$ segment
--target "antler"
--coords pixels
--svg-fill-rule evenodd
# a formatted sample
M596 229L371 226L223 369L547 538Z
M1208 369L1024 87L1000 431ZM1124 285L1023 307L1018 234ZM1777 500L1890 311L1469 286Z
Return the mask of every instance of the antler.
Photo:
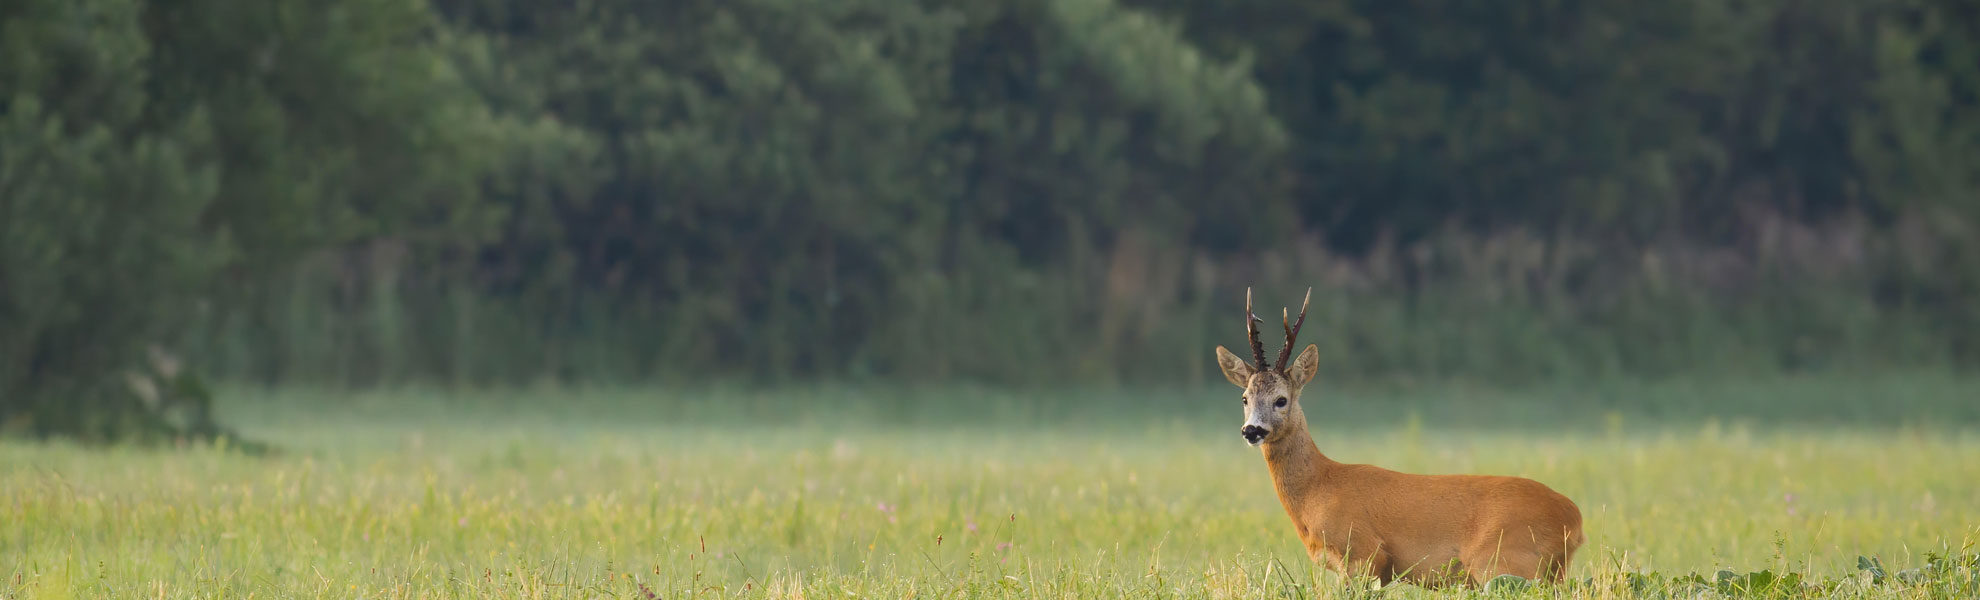
M1270 364L1265 361L1264 351L1257 326L1263 320L1256 316L1252 309L1252 295L1251 290L1248 286L1246 300L1246 315L1248 337L1251 345L1257 369L1262 370L1270 368Z
M1282 324L1285 328L1286 342L1279 355L1277 368L1283 372L1289 365L1298 332L1303 325L1311 295L1310 286L1303 301L1301 313L1296 322L1289 322L1287 318L1287 311L1282 308Z

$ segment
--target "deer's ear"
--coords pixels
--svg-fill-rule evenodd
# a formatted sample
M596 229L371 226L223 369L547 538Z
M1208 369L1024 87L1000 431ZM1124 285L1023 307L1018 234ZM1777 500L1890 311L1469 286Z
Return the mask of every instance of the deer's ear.
M1223 346L1219 345L1216 349L1216 357L1223 374L1232 384L1242 388L1247 388L1251 376L1255 373L1255 369L1241 358L1233 354Z
M1319 359L1317 345L1309 344L1293 362L1287 372L1294 387L1304 387L1317 373Z

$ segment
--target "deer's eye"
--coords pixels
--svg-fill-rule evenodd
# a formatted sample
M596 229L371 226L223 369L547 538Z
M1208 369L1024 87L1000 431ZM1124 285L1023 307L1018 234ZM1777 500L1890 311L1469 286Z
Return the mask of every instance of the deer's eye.
M1288 399L1284 397L1279 397L1275 402L1275 406L1283 408L1288 404Z
M1240 405L1248 405L1248 397L1242 396L1240 398Z

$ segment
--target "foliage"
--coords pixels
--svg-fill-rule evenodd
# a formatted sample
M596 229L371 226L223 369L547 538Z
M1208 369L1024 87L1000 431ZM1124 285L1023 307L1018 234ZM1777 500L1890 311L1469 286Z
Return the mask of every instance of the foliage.
M0 423L16 431L101 438L129 435L218 434L211 422L174 427L125 387L121 371L138 367L145 346L184 335L222 279L247 282L283 266L305 250L430 218L447 179L475 176L454 158L459 135L447 120L464 105L448 103L443 64L418 41L422 6L398 0L304 2L29 0L0 9L6 51L0 59L0 321Z
M221 314L207 344L229 373L328 382L579 380L886 377L1014 382L1205 377L1201 348L1222 341L1239 290L1318 287L1338 308L1322 318L1333 376L1530 379L1566 376L1967 364L1974 346L1970 194L1930 192L1971 189L1973 76L1944 57L1963 54L1959 5L1814 3L1513 5L1509 8L1351 3L1288 9L1275 3L1111 2L909 4L749 2L662 7L602 2L574 9L522 0L442 2L455 62L490 107L507 155L481 189L502 220L493 239L457 239L446 253L402 255L363 249L317 263L247 311L279 326L256 337L283 340L277 353L243 337L240 314Z
M219 192L217 167L202 158L212 143L209 115L195 109L168 115L148 115L143 73L154 52L141 33L141 6L135 2L70 2L33 0L0 9L5 52L0 52L0 323L0 424L13 431L66 432L98 437L126 430L154 433L159 422L132 395L120 393L113 369L134 361L143 341L190 314L189 293L218 267L226 249L223 240L200 235L199 219Z
M0 7L0 234L0 420L31 431L111 436L149 418L117 381L149 343L180 350L195 370L228 379L346 384L868 379L1042 383L1213 378L1207 348L1231 341L1233 309L1247 285L1284 296L1317 286L1329 377L1537 379L1688 372L1971 367L1980 353L1980 64L1973 7L1949 0L1704 2L1233 2L1194 0L802 1L278 0L29 0Z

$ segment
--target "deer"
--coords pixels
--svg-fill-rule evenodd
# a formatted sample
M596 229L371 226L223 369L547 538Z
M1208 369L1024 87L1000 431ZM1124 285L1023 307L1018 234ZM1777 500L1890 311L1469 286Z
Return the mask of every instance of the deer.
M1562 582L1574 553L1585 541L1579 507L1564 495L1533 479L1503 475L1411 474L1371 465L1336 462L1320 452L1310 432L1301 404L1302 392L1318 372L1319 348L1309 343L1294 361L1288 362L1312 298L1310 286L1296 323L1281 309L1286 342L1275 363L1266 363L1249 287L1246 291L1246 324L1253 362L1247 362L1220 345L1215 348L1218 363L1228 381L1241 388L1245 419L1239 433L1250 446L1260 448L1276 493L1311 561L1356 580L1374 577L1382 588L1399 581L1427 588L1481 585L1508 573L1532 582Z

